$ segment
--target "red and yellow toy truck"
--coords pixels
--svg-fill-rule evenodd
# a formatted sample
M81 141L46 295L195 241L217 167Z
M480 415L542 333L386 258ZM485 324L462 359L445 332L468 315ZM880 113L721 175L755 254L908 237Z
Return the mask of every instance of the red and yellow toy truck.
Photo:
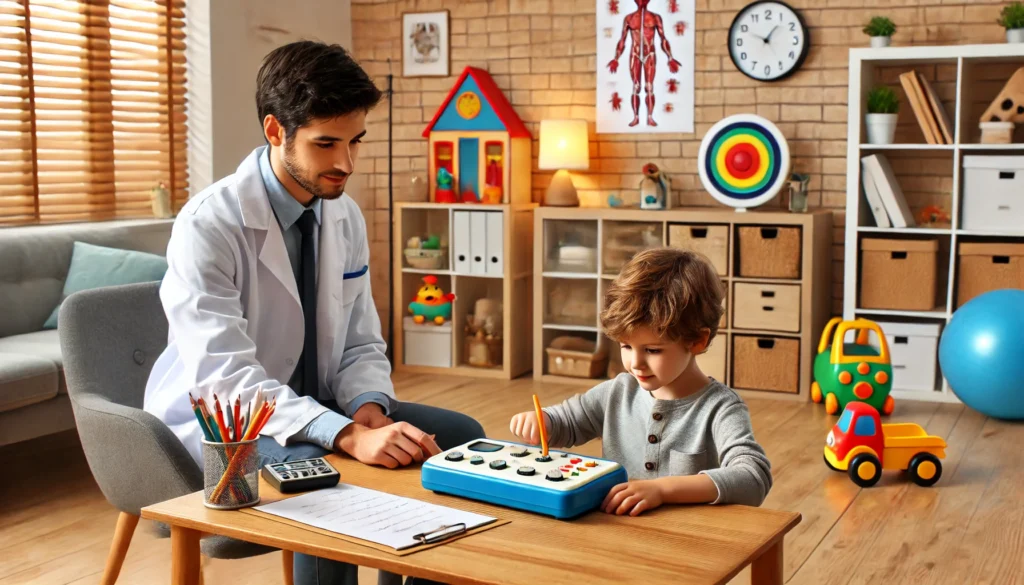
M827 466L836 471L847 471L852 481L862 487L870 487L878 483L883 469L896 469L908 471L912 480L919 485L926 487L934 485L941 476L941 460L945 457L946 442L940 437L928 435L922 427L913 423L881 424L879 412L872 405L862 402L849 402L837 423L827 436L824 457Z

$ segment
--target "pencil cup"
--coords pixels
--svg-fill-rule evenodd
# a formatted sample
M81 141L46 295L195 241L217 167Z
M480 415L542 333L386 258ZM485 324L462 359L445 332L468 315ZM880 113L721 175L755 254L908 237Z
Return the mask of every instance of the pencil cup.
M210 508L230 510L254 506L260 502L258 490L259 454L257 446L257 439L247 441L223 443L203 441L204 483L204 504Z

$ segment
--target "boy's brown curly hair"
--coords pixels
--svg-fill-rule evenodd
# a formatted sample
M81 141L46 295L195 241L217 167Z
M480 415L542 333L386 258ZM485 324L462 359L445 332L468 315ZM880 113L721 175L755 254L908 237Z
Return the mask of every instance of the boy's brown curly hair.
M717 333L719 322L724 310L722 306L724 290L715 269L706 257L693 251L667 247L644 250L634 256L622 269L607 291L601 318L602 325L609 338L616 341L622 340L639 327L648 327L658 336L673 341L695 342L702 338L702 329L709 329L708 346Z

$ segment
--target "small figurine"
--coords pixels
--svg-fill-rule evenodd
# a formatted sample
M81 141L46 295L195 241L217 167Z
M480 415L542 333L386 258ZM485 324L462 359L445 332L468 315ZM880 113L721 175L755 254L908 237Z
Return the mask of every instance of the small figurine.
M502 170L498 163L501 157L493 156L488 158L488 163L486 173L485 185L483 191L483 198L481 202L487 204L501 204L503 195L502 186L503 181Z
M609 208L617 208L624 207L625 205L621 197L617 193L613 193L608 196L608 200L607 200Z
M921 227L927 226L934 227L942 227L951 225L951 219L948 213L940 207L933 205L929 205L921 210L918 215L918 222Z
M160 182L157 186L151 189L151 204L154 218L165 219L172 217L173 213L170 194L164 182Z
M644 179L641 180L640 185L641 209L658 209L656 210L668 209L671 207L670 196L671 191L670 180L666 174L660 171L654 163L647 163L643 168Z
M438 325L442 325L451 318L452 310L452 302L457 297L452 293L445 294L439 286L437 277L433 275L428 275L423 277L424 284L418 291L412 302L408 305L408 309L415 323L422 324L428 318Z
M480 201L473 189L470 187L465 189L462 193L462 203L479 203Z
M436 203L456 203L457 201L453 188L453 176L446 168L440 167L437 173Z
M922 427L914 423L881 424L878 411L867 403L851 402L827 436L824 457L826 465L834 471L846 471L854 483L865 488L874 486L881 477L883 468L907 471L912 481L923 487L930 487L940 479L942 471L940 459L945 459L946 441L940 437L928 435Z

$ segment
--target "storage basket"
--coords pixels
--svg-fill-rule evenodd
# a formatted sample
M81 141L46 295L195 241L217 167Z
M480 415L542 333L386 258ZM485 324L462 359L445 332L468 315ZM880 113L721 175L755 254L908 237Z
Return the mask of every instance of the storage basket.
M434 270L445 268L447 260L447 249L443 248L437 250L433 249L405 248L404 252L405 258L410 267L420 269Z
M733 373L732 386L741 389L749 389L799 394L799 366L800 360L798 339L771 337L758 337L739 335L733 335Z
M865 238L860 245L862 260L860 282L860 308L931 311L937 307L937 261L938 243L936 239L914 240Z
M986 292L1007 288L1024 289L1024 244L992 243L962 243L959 247L959 262L957 296L957 307Z
M796 279L800 277L801 251L801 229L797 227L742 226L738 227L739 241L738 251L739 257L739 277L749 277Z
M595 342L575 336L562 336L554 339L546 350L549 374L580 378L596 378L605 372L608 360L607 353L604 349L597 350Z
M720 276L728 276L728 239L729 227L725 225L680 225L669 225L669 246L697 252L708 258Z

